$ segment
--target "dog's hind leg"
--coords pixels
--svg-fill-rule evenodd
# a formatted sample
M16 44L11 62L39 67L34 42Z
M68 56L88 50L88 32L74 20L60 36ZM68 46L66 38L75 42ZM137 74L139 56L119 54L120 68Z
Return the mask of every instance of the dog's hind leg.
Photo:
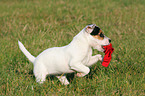
M44 64L39 64L39 66L34 66L34 74L36 78L36 82L40 83L40 84L44 82L46 78L46 76L48 73L46 69L43 65Z
M45 81L46 78L46 74L37 74L39 75L35 75L36 79L36 83L37 82L41 84Z
M67 76L56 76L62 84L67 85L69 84L69 82L66 77Z

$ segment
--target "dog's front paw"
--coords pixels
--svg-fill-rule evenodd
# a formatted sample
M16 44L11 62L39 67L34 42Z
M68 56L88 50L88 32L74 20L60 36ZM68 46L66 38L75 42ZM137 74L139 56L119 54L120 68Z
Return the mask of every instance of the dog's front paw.
M86 74L81 73L77 73L76 76L78 77L82 77L86 75Z
M103 60L103 56L99 54L95 56L99 57L98 58L98 60L102 61Z

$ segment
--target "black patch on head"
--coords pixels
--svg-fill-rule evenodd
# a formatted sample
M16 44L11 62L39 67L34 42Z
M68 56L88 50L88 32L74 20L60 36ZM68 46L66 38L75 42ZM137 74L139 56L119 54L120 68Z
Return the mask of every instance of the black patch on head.
M95 26L94 30L89 34L94 35L98 35L99 31L100 33L100 28L96 26Z

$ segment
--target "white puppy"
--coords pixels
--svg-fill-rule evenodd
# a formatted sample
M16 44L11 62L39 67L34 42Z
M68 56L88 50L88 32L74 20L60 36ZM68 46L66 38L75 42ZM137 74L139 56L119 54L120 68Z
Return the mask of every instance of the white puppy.
M49 48L45 50L36 57L32 56L26 49L23 44L19 41L18 42L19 46L21 50L26 56L34 65L34 73L37 82L42 83L45 81L46 75L56 75L56 76L60 81L61 83L65 85L69 84L69 83L65 75L65 73L79 72L76 74L78 77L82 77L84 76L90 72L89 66L93 65L94 64L99 60L102 60L102 56L100 54L93 56L92 55L92 48L96 49L99 51L104 51L104 48L103 50L102 46L110 44L111 40L103 34L102 30L94 24L90 24L92 25L88 25L74 37L71 43L65 46L61 47L57 47ZM62 76L59 75L63 74L62 75Z

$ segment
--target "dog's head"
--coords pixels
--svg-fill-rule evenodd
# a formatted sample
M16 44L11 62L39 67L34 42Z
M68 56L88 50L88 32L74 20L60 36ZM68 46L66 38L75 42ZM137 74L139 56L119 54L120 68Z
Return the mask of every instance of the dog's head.
M87 25L85 28L85 31L88 33L89 37L90 41L91 39L91 44L94 49L98 49L100 51L104 51L103 46L109 45L111 41L111 39L104 35L104 33L99 27L94 24L89 24L91 25Z

